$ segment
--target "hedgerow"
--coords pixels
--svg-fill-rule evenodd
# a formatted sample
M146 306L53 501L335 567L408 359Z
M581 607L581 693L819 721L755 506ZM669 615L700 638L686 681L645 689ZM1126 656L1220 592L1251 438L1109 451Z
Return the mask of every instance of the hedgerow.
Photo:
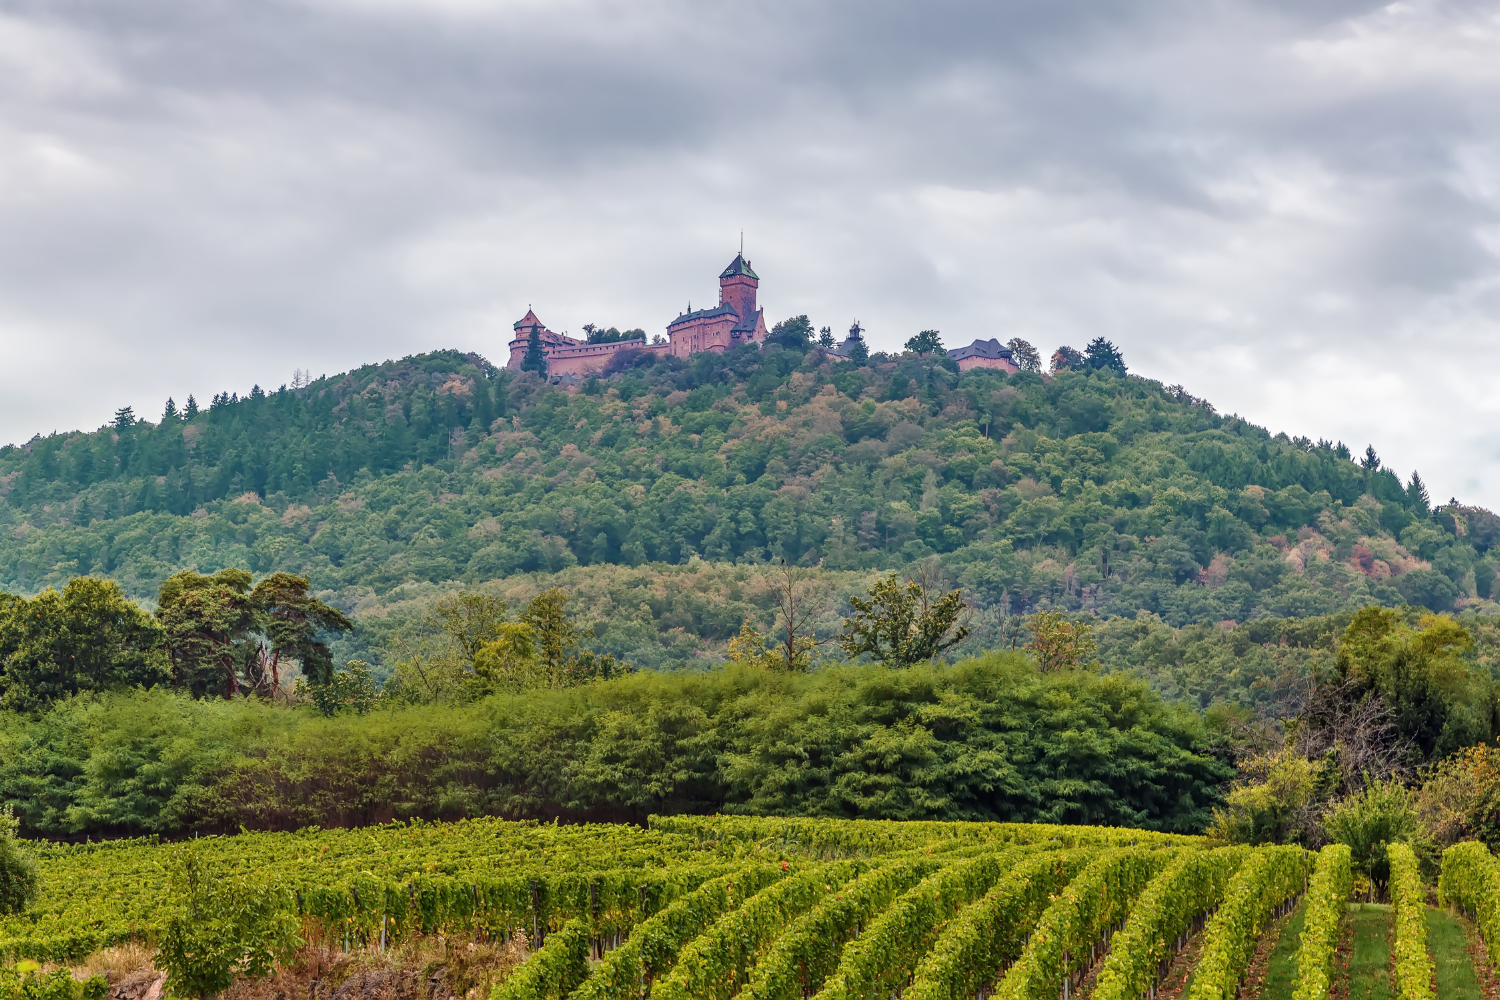
M1268 920L1283 911L1287 903L1304 888L1308 869L1308 856L1302 848L1291 846L1258 848L1235 874L1226 889L1222 903L1207 927L1205 942L1194 972L1189 1000L1230 1000L1234 997L1256 943Z
M504 981L493 989L490 1000L561 1000L573 991L587 976L591 934L588 920L574 917Z
M1330 994L1331 966L1340 927L1352 886L1351 850L1345 844L1329 844L1319 852L1315 870L1309 884L1303 929L1297 959L1297 987L1292 1000L1323 1000Z
M1459 907L1472 918L1478 926L1492 955L1500 941L1500 865L1483 843L1471 841L1454 845L1443 853L1438 888L1439 901Z
M1430 1000L1433 996L1433 966L1426 947L1427 933L1425 895L1415 855L1409 844L1397 842L1389 845L1387 850L1391 871L1391 892L1395 921L1394 963L1398 1000Z
M845 944L888 907L892 900L945 863L932 857L902 860L867 873L823 901L789 927L774 943L755 969L741 996L746 1000L798 1000L818 991L836 967Z
M965 1000L991 982L996 972L1020 957L1027 936L1055 897L1091 861L1092 853L1087 850L1072 850L1023 859L1012 871L1001 877L982 899L963 909L945 929L915 971L910 988L903 993L905 1000Z
M1022 847L954 864L932 875L901 896L855 940L846 945L836 969L816 995L817 1000L884 1000L892 991L905 987L911 974L943 928L961 908L981 896L1025 854Z
M1019 961L1006 972L995 995L1002 1000L1052 1000L1058 995L1061 980L1092 964L1096 947L1126 916L1131 905L1155 874L1174 858L1172 853L1136 849L1104 853L1072 880L1040 918Z
M770 865L753 865L711 881L665 908L636 927L621 946L609 952L573 994L573 1000L638 1000L651 983L673 965L682 946L700 935L724 913L742 904L763 888L788 874L781 867Z
M1181 853L1155 877L1138 898L1122 929L1111 938L1110 949L1097 977L1093 1000L1133 1000L1150 989L1165 971L1164 966L1172 953L1182 947L1191 927L1219 905L1231 880L1250 852L1246 847L1230 847L1207 851L1188 851Z
M872 866L869 861L846 861L819 865L769 887L723 917L683 949L673 970L650 987L650 1000L730 1000L744 984L746 975L769 942L793 919L807 910L819 899Z

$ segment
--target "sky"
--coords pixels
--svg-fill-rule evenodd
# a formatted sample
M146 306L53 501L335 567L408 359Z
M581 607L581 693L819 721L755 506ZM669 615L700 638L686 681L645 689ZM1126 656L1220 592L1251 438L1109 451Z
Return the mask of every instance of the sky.
M318 375L442 347L474 351L503 364L511 325L530 306L552 329L577 333L586 322L658 332L685 307L716 302L716 277L744 241L770 322L801 313L842 333L858 317L875 349L895 349L918 329L938 328L948 346L1020 336L1048 353L1104 335L1120 347L1133 373L1174 384L1274 431L1373 447L1404 479L1418 468L1434 497L1500 508L1500 216L1500 3L1182 0L1048 0L687 3L671 0L0 0L0 443L105 423L121 405L156 420L166 400L289 383L296 368Z

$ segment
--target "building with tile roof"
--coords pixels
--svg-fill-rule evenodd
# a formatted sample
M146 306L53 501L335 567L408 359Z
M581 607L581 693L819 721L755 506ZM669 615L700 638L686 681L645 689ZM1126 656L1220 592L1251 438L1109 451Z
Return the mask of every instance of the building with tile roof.
M969 346L947 351L947 357L956 362L960 371L965 371L975 368L988 368L1002 370L1012 373L1018 370L1013 358L1011 350L996 339L985 340L976 340Z

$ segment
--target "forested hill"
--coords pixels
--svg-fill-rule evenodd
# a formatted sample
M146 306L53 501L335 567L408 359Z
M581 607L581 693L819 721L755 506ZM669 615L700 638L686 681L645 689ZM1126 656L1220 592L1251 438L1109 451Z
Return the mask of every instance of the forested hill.
M0 450L0 588L30 593L80 574L108 575L148 602L165 576L183 567L305 572L323 591L380 594L409 581L476 581L597 563L799 560L835 570L899 567L933 554L979 603L1157 613L1172 624L1337 612L1372 601L1492 609L1500 518L1456 503L1432 509L1418 479L1408 486L1371 456L1358 463L1342 445L1277 436L1154 381L1102 371L1042 376L957 370L946 358L882 358L860 367L810 351L774 348L649 362L568 392L451 351L366 367L301 388L219 399L200 413L183 408L149 424L127 414L93 433L58 434Z

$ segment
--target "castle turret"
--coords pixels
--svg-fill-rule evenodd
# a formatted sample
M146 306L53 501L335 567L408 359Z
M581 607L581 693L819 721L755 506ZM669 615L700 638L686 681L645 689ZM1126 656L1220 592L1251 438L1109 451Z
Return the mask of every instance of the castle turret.
M721 303L730 306L742 321L747 320L755 315L757 308L756 303L758 283L758 277L744 258L742 254L738 254L734 260L720 275Z

